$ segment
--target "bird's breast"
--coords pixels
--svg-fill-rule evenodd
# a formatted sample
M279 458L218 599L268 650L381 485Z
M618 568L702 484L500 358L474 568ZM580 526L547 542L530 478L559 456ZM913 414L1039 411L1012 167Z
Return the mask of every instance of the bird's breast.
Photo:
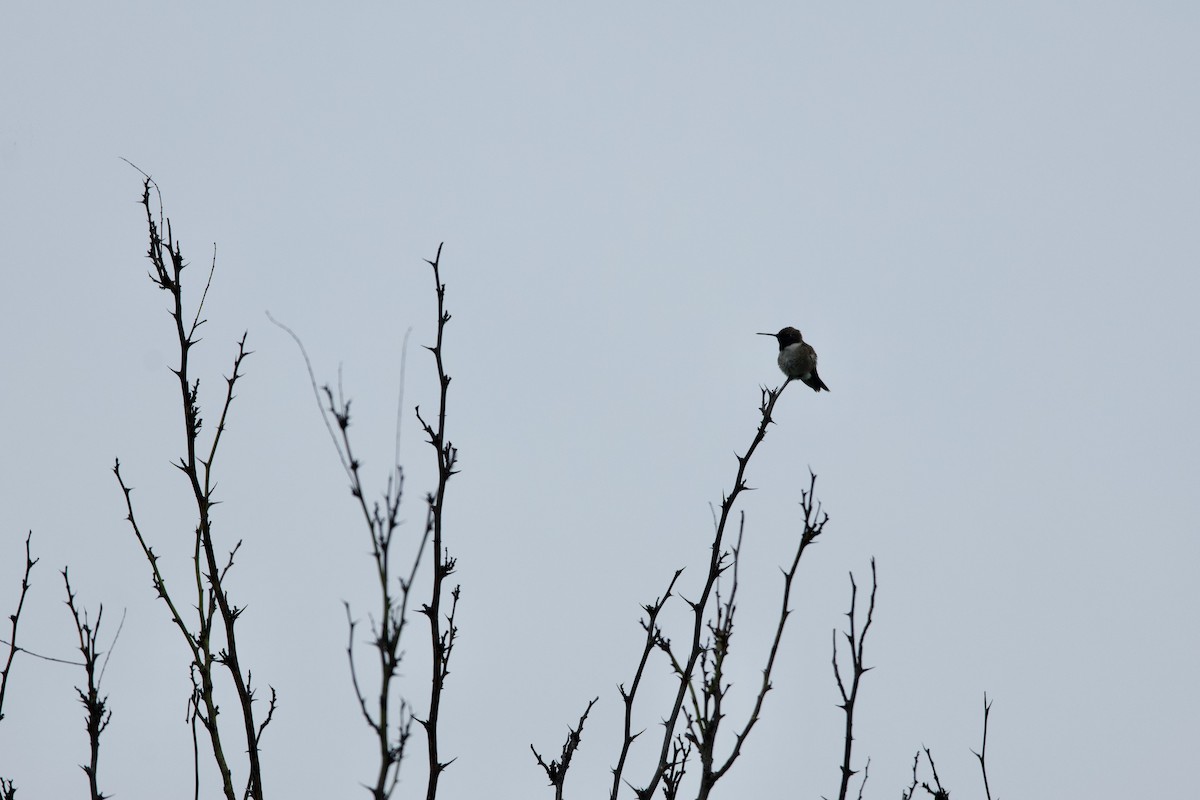
M800 343L789 345L781 350L778 357L778 365L783 372L790 377L797 378L805 377L811 372L815 365L815 358L813 358L810 350Z

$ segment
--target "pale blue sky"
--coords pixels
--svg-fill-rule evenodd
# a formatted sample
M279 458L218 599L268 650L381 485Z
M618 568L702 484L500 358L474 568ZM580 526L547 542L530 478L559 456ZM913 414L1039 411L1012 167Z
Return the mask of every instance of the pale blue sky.
M447 504L450 543L460 562L462 635L445 704L446 798L550 796L527 745L554 752L588 699L599 694L567 794L601 797L618 745L618 682L628 681L637 657L639 604L653 599L679 565L689 592L706 557L710 516L754 431L759 384L778 384L773 343L753 333L795 324L817 348L830 395L790 387L752 468L735 700L743 708L759 669L808 466L832 518L823 543L808 554L767 713L723 787L727 798L835 795L841 738L827 643L848 602L847 573L878 559L881 588L857 733L860 758L872 757L868 797L897 797L919 745L931 746L953 796L982 796L975 760L983 692L995 698L989 753L993 793L1008 798L1183 797L1195 785L1198 519L1195 337L1200 215L1200 11L1181 3L916 3L606 4L460 3L449 9L258 4L255 8L9 3L0 14L0 320L5 390L0 397L0 612L15 604L26 530L40 558L22 626L26 647L69 656L72 632L56 570L69 563L81 602L128 619L104 681L115 716L104 741L101 788L122 798L156 798L189 785L186 654L151 588L109 467L120 456L144 525L167 567L186 574L186 489L169 464L181 447L165 297L148 282L136 163L156 177L196 276L219 248L206 338L196 357L211 406L243 329L253 350L228 432L217 533L246 539L232 583L255 680L278 688L281 710L265 741L267 793L281 797L355 796L373 763L345 670L343 598L362 608L372 599L368 547L292 343L264 318L268 309L303 335L323 380L343 366L365 464L381 487L390 454L401 339L414 327L406 403L434 404L428 343L434 327L432 280L423 261L445 240L452 434L463 460ZM32 798L82 792L85 742L72 669L19 659L0 728L0 770ZM431 458L409 413L403 437L414 531L431 477ZM412 686L423 697L421 638L413 643ZM421 784L416 759L401 792Z

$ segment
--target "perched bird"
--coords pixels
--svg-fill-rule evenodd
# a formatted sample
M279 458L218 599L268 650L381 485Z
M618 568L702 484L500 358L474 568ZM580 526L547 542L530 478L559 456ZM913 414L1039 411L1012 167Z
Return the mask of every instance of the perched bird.
M780 349L777 361L779 368L790 379L797 379L817 392L830 390L817 374L817 355L812 346L804 342L800 331L793 327L785 327L775 334L767 333L757 334L776 337Z

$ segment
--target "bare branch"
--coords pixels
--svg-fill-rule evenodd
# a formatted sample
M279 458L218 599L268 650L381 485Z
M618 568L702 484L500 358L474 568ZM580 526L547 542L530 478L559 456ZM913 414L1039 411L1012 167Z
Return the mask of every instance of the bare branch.
M100 653L97 648L103 613L103 604L99 609L94 626L89 623L86 611L80 612L75 603L75 597L69 582L68 569L61 570L64 581L67 598L65 602L71 612L77 633L80 651L87 680L87 691L76 687L77 694L86 712L86 728L89 739L89 764L80 766L87 776L89 785L89 796L91 800L103 800L106 796L98 789L98 770L100 737L111 719L111 711L107 706L107 696L101 697L99 693L100 679L97 669Z
M871 668L865 666L864 657L865 641L873 620L877 588L877 577L875 559L871 558L872 586L866 618L861 632L857 631L857 585L851 572L850 579L852 589L850 609L847 613L849 630L843 633L847 641L850 653L852 671L848 690L844 682L839 665L837 650L838 632L833 631L833 649L832 662L837 686L842 699L840 706L843 710L845 717L843 760L840 768L841 780L838 796L839 800L847 800L850 780L856 772L851 765L854 738L853 733L854 713L861 679ZM867 780L864 774L863 783Z
M865 785L868 779L869 775L870 758L868 758L863 770L863 776L860 785L857 797L857 800L863 800L863 794L865 789Z
M991 703L988 699L985 692L984 699L984 709L983 732L981 750L977 753L972 751L979 761L987 800L991 800L990 788L988 780L986 765L986 754L988 727Z
M421 611L428 616L441 598L441 579L453 572L454 560L442 555L440 505L446 479L454 472L455 449L439 447L445 416L445 389L450 379L443 372L440 351L444 324L449 318L443 307L444 292L436 260L433 264L438 295L439 327L435 352L442 391L438 433L417 416L429 436L439 442L438 451L440 483L438 493L427 500L427 521L408 570L397 578L392 575L392 548L401 523L399 515L405 477L399 464L400 424L397 420L395 462L381 500L368 502L359 460L350 437L351 401L345 397L340 367L336 392L328 385L318 388L308 352L297 333L268 314L268 318L294 340L303 357L318 408L350 484L350 489L369 534L376 577L380 586L378 618L371 617L371 648L375 651L379 673L378 694L369 702L355 656L355 636L358 626L349 604L345 604L348 629L346 652L358 708L377 742L379 759L372 785L367 786L376 800L385 800L392 795L399 780L399 769L415 720L408 701L399 697L399 720L392 721L397 692L396 683L404 653L400 646L406 629L413 588L430 541L435 541L434 603L422 605ZM444 632L440 613L433 613L434 655L433 693L437 698L449 672L449 661L457 633L454 621L459 591L456 587ZM428 718L420 721L430 739L431 752L436 754L436 701ZM403 406L403 385L408 333L402 351L399 407ZM430 793L435 792L437 774L449 764L431 771Z
M768 426L774 421L772 415L776 403L789 382L785 382L778 390L761 389L760 422L751 443L743 455L736 457L738 466L732 488L722 499L711 549L708 573L698 599L692 602L693 620L688 658L677 671L678 686L670 712L664 720L664 733L655 770L644 787L634 790L638 798L649 798L654 794L671 762L671 753L676 730L685 700L691 691L692 676L705 650L704 639L709 601L713 595L717 580L726 567L724 539L731 513L740 494L749 488L746 482L746 470L750 460L765 437Z
M39 561L31 556L31 545L32 531L29 531L25 542L26 559L16 611L9 615L10 627L9 640L0 640L10 648L0 674L0 722L4 719L3 706L9 678L16 653L23 650L17 643L18 626L30 584L30 576L33 568ZM0 800L11 800L15 798L16 790L13 780L0 777ZM57 660L34 654L26 650L30 655L47 660Z
M669 645L665 640L657 623L657 618L670 597L683 569L678 569L674 574L664 594L654 602L643 606L647 615L641 623L646 635L641 656L628 692L623 685L617 686L624 705L624 723L622 744L616 766L612 769L613 777L610 800L616 800L621 785L623 772L629 752L636 738L643 732L632 732L632 717L635 700L650 655L657 648L665 648L669 651ZM682 767L678 775L682 778Z
M3 668L0 672L0 720L4 720L3 705L9 677L16 653L22 649L17 646L17 637L19 621L30 585L30 577L33 567L38 563L39 559L34 559L31 554L31 545L32 531L29 531L25 542L26 561L17 608L9 617L10 623L10 634L6 643L10 648Z
M234 687L241 715L248 769L246 797L263 800L262 776L258 745L265 727L273 717L274 699L263 721L257 723L253 709L254 695L248 670L243 674L234 624L243 610L231 602L222 584L240 544L232 549L224 566L219 565L212 529L211 509L216 505L213 467L227 422L244 359L248 356L245 333L239 340L217 425L204 457L200 453L199 435L203 426L199 396L200 382L189 374L190 351L199 341L195 334L203 323L202 312L215 269L215 255L201 299L193 315L185 313L182 274L187 265L179 243L174 239L170 221L162 213L161 192L144 172L142 200L149 237L150 278L157 287L167 292L179 353L179 366L172 370L178 382L183 413L185 453L175 464L190 485L196 508L192 575L195 587L195 628L185 621L158 566L158 560L135 521L130 490L121 477L119 461L113 468L126 500L127 518L150 566L155 593L167 604L173 622L189 648L192 660L189 670L194 688L190 713L192 722L199 721L207 730L226 800L237 800L217 721L218 707L212 669L216 663L225 667ZM223 648L213 651L214 622L219 619ZM156 220L149 200L152 186L158 196L159 215Z
M802 493L801 506L804 513L804 530L800 537L791 565L783 574L784 583L781 604L775 632L760 686L752 711L744 727L738 732L733 749L724 764L714 772L711 781L712 785L727 773L740 754L747 738L760 717L766 696L772 687L771 677L786 624L791 615L790 596L794 580L804 552L822 533L829 518L815 498L815 488L816 474L810 471L810 484L808 490Z
M924 747L923 750L929 763L934 780L935 787L931 787L927 782L922 782L921 786L929 794L933 796L934 800L949 800L949 791L944 788L940 782L935 763L929 748Z
M308 353L301 339L291 328L274 318L269 311L265 313L269 320L288 334L298 347L303 357L318 410L321 414L322 420L329 434L344 470L350 472L348 460L342 450L325 409ZM332 406L333 400L331 393L328 401ZM346 410L348 418L348 404Z
M449 660L457 632L454 615L459 597L459 586L452 591L453 604L444 629L441 609L444 579L453 573L456 562L445 548L443 534L443 511L448 481L456 473L457 450L446 437L447 395L451 379L445 370L443 355L445 329L452 316L445 308L445 286L440 276L440 259L443 246L439 244L435 258L427 261L432 269L436 289L438 318L435 345L426 348L434 355L439 387L439 400L435 427L423 419L418 408L417 418L436 454L438 469L437 490L427 495L428 516L427 531L431 533L434 554L430 602L421 609L429 621L432 665L432 676L429 706L425 719L420 721L426 733L428 756L428 776L426 800L435 800L441 774L452 761L442 761L439 751L439 719L445 681L449 673Z
M547 764L531 743L530 748L534 755L537 763L541 766L549 780L549 784L555 788L555 800L564 800L564 785L573 755L580 745L582 732L587 717L598 698L594 698L588 704L575 727L570 729L562 747L559 758Z

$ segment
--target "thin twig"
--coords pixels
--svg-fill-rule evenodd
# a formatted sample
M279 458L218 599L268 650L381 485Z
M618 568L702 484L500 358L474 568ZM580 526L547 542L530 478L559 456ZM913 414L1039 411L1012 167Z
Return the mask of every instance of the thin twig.
M942 786L931 751L928 747L924 747L923 749L930 767L934 780L935 787L931 787L926 781L921 784L928 794L933 796L934 800L949 800L949 791Z
M38 563L39 559L34 559L31 554L31 543L32 531L29 531L25 542L26 561L17 608L15 612L8 617L11 625L9 639L5 642L10 648L3 669L0 673L0 721L4 718L3 707L9 676L16 653L22 649L16 644L19 621L30 585L30 575L34 566ZM47 657L38 656L47 660L55 660Z
M870 758L868 758L863 770L863 775L857 797L857 800L863 800L863 795L869 775Z
M290 327L275 319L268 310L266 314L269 321L284 331L293 339L300 351L304 361L316 403L324 424L345 471L350 472L349 463L339 444L338 438L326 413L310 359L304 344L297 334ZM348 416L348 405L346 411ZM329 401L332 403L332 396Z
M991 703L988 699L986 693L984 695L984 709L983 730L981 750L977 753L972 751L979 761L987 800L991 800L990 788L988 780L986 765L986 754L988 727Z
M921 752L918 750L914 757L911 773L912 773L912 779L909 786L902 794L902 800L912 800L914 794L918 784L918 770Z
M575 727L570 729L562 747L559 758L547 764L531 743L530 748L534 755L537 763L544 770L551 786L555 787L555 800L563 800L565 780L574 754L580 745L583 728L587 718L598 698L594 698L588 704Z
M401 436L404 406L407 356L409 341L413 329L411 325L406 331L401 346L399 385L397 397L397 413L395 435L394 464L399 464L401 457Z
M77 662L67 659L48 656L41 654L23 647L16 647L15 650L34 658L48 662L74 666L83 666L83 662ZM0 638L0 644L11 645L10 641Z

